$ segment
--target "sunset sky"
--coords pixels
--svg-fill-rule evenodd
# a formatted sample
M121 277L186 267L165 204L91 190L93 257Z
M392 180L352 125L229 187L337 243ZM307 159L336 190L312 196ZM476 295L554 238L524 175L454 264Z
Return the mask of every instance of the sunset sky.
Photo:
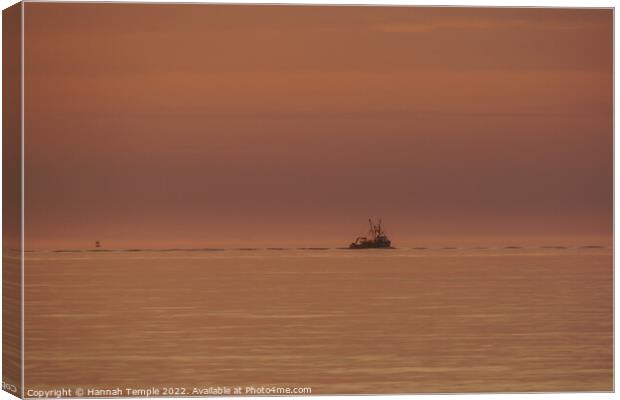
M96 239L108 247L345 245L366 231L367 217L382 217L393 244L540 243L558 245L570 242L590 244L612 239L612 10L360 7L25 3L25 248L92 247Z

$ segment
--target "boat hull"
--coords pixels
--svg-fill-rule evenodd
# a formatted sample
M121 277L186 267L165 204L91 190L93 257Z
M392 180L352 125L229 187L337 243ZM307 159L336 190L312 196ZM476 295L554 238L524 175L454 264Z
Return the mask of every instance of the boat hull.
M392 244L374 243L351 243L349 247L349 249L396 249L390 245Z

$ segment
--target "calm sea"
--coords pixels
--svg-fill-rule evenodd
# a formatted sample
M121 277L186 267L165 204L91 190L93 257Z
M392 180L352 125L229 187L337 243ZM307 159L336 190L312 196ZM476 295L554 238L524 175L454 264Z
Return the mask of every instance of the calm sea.
M178 394L192 395L194 389L249 387L311 388L313 394L541 391L612 391L612 249L595 247L539 248L514 248L361 250L321 249L219 249L152 251L51 251L26 253L25 292L25 389L50 389L179 388Z

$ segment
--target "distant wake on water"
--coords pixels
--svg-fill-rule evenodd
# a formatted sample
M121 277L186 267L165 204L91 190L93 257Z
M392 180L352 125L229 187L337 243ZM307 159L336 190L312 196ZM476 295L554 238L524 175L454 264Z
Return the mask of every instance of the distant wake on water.
M557 250L596 249L606 249L610 246L596 245L589 245L567 246L560 245L526 246L509 245L505 246L489 246L455 247L451 246L437 247L399 247L395 249L374 249L352 250L346 247L247 247L225 248L164 248L160 249L152 248L105 249L64 249L42 250L24 250L25 253L39 253L43 252L62 253L126 253L149 252L167 253L176 252L222 252L245 251L249 252L266 251L321 251L334 250L350 252L352 251L361 252L390 252L394 250L405 251L440 251L453 252L456 250L492 250L496 251L507 250L532 250L536 249ZM16 248L10 250L19 251Z

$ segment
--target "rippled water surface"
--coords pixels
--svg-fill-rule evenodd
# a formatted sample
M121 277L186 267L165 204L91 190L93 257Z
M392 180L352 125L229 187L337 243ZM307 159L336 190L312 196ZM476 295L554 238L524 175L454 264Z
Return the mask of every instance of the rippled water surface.
M546 246L542 248L510 248L365 250L319 249L248 249L144 250L99 252L69 251L30 252L26 254L25 293L25 360L27 389L91 387L95 388L185 386L253 386L311 387L314 393L394 393L520 391L608 391L612 389L612 254L609 248Z

